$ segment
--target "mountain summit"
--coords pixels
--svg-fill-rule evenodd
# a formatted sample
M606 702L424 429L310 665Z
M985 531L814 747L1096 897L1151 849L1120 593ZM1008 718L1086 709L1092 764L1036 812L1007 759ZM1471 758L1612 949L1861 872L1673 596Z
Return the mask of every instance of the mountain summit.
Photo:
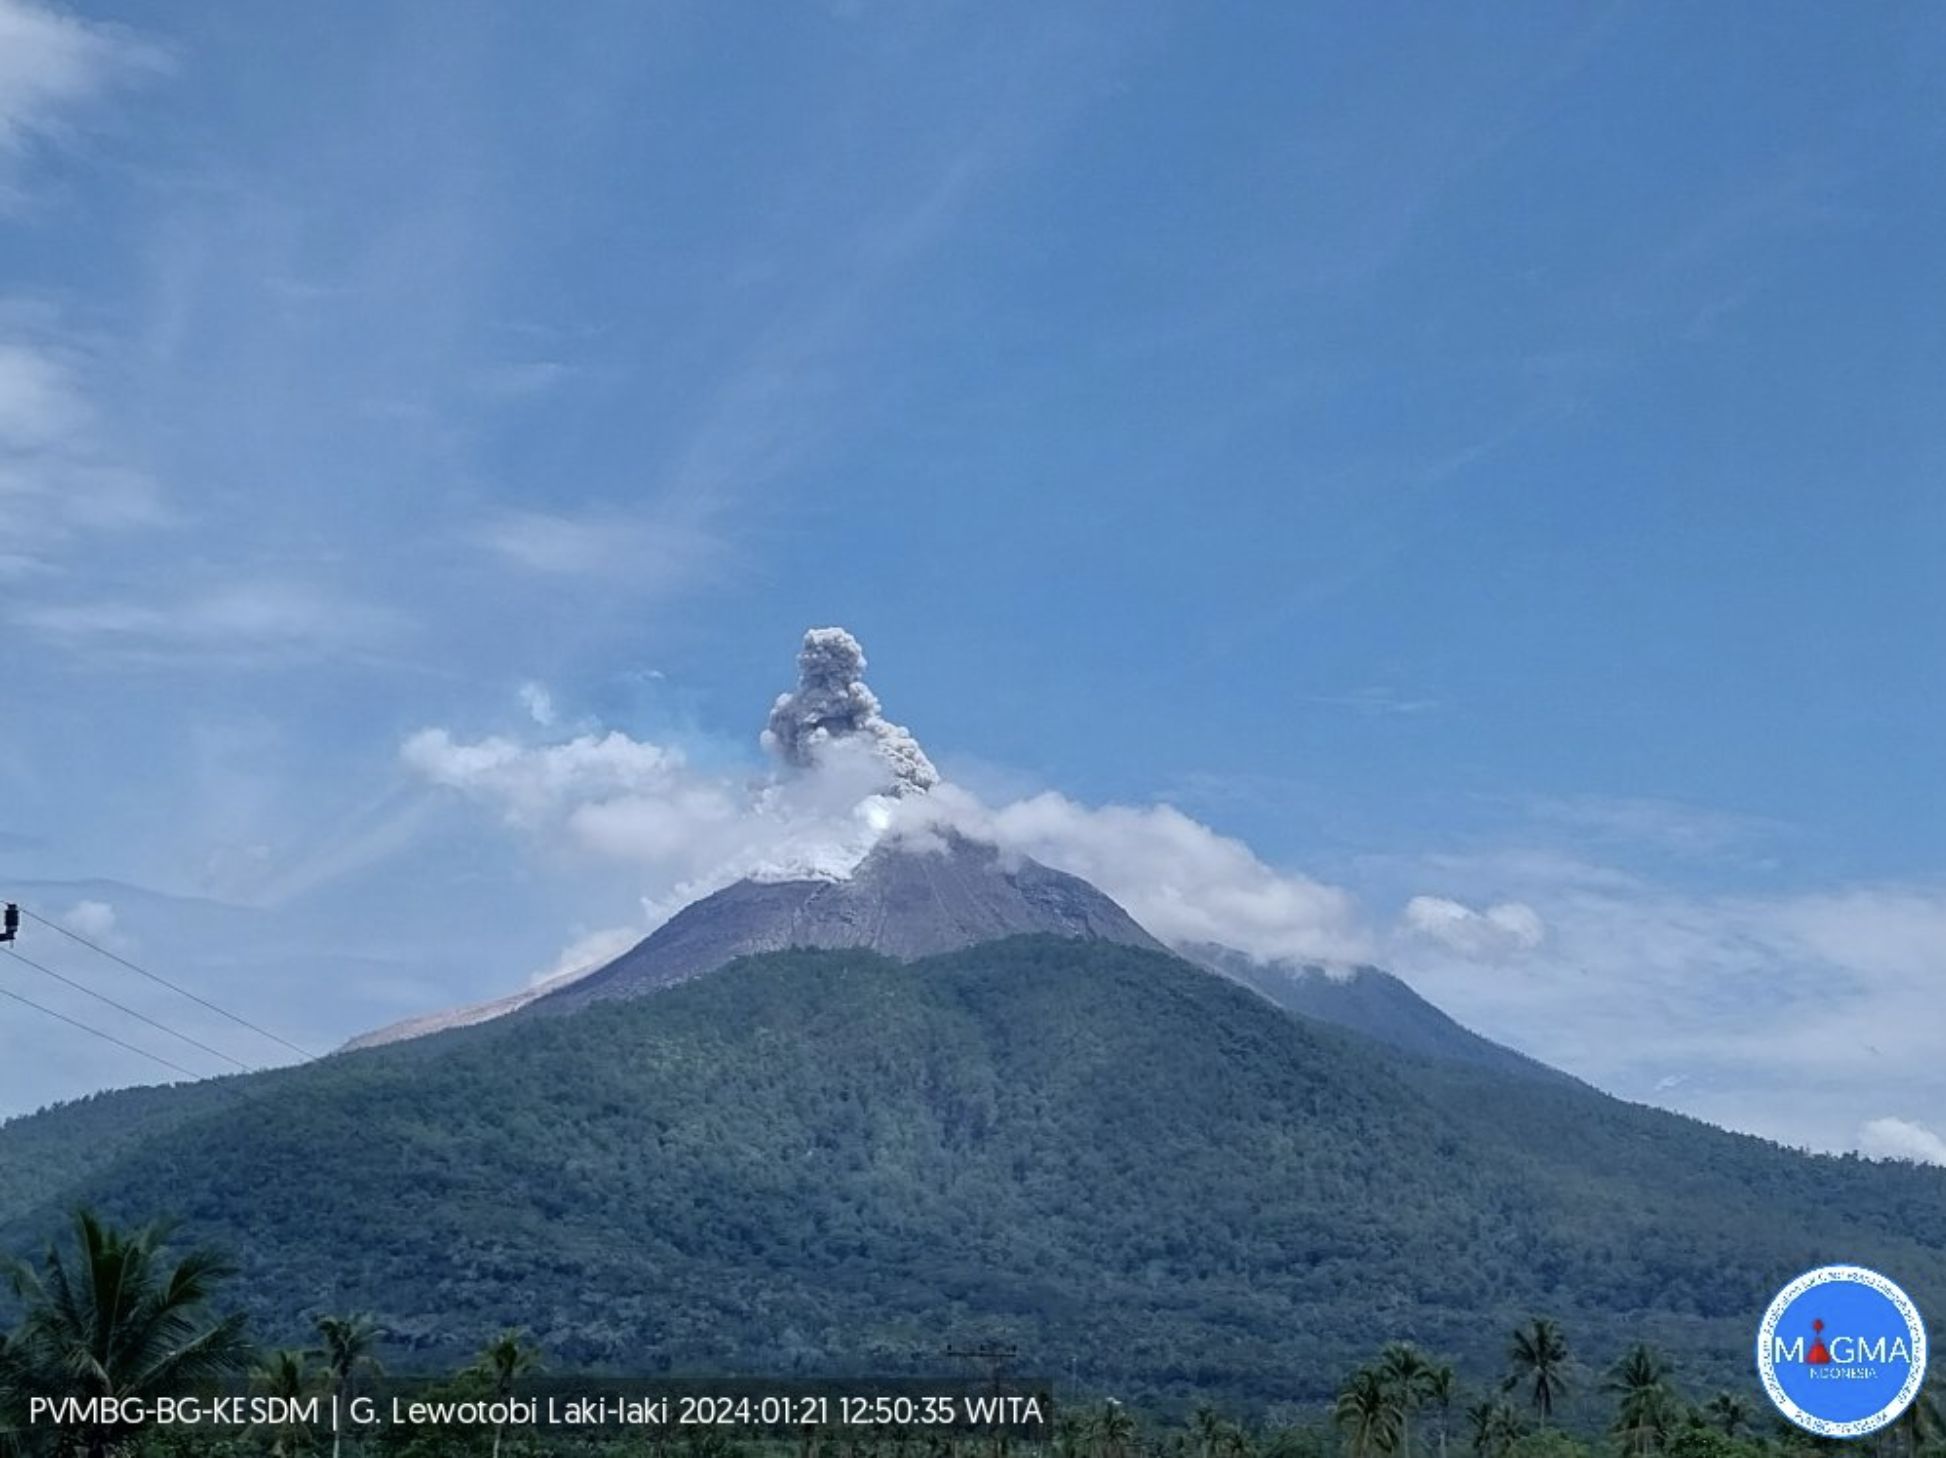
M918 841L881 842L846 880L744 880L689 905L628 953L599 969L537 999L548 1010L567 1010L596 1000L640 995L716 969L742 956L794 948L865 949L904 961L936 955L1019 934L1040 933L1165 951L1122 907L1088 882L1024 857L1005 856L996 848L951 833Z
M398 1022L350 1041L345 1050L378 1046L496 1019L535 1005L539 1011L566 1012L596 1001L639 996L715 971L744 956L798 948L867 950L907 962L1021 934L1042 933L1080 940L1099 940L1156 951L1167 950L1110 897L1080 878L951 832L880 842L847 878L744 879L688 905L627 953L594 969L560 976L509 997Z

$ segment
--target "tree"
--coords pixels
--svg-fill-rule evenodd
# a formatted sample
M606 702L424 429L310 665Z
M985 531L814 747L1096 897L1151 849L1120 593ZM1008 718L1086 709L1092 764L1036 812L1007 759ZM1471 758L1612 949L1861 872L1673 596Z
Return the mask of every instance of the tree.
M1543 1429L1523 1435L1507 1448L1505 1458L1590 1458L1588 1447L1558 1429Z
M1509 1348L1510 1371L1503 1383L1503 1390L1510 1391L1525 1388L1543 1427L1547 1425L1557 1400L1567 1391L1567 1366L1570 1355L1568 1344L1558 1325L1552 1319L1533 1317L1528 1325L1514 1331Z
M241 1314L214 1317L208 1310L216 1289L234 1270L222 1257L207 1249L190 1249L169 1265L162 1252L169 1228L157 1224L125 1232L106 1225L85 1209L73 1216L74 1256L50 1243L37 1270L24 1262L11 1266L11 1285L23 1315L6 1348L0 1380L19 1403L34 1395L148 1400L181 1394L242 1370L250 1357ZM90 1458L105 1458L111 1446L141 1430L146 1424L79 1421L64 1429Z
M495 1397L502 1400L510 1398L519 1379L540 1367L540 1354L538 1349L526 1341L522 1331L510 1328L502 1332L484 1347L472 1370L489 1380ZM496 1422L491 1458L498 1458L505 1424Z
M264 1354L258 1361L252 1375L252 1387L257 1393L266 1397L297 1401L310 1396L317 1386L317 1378L310 1368L308 1354L297 1350L281 1349ZM310 1426L300 1422L292 1422L270 1428L272 1458L290 1458L311 1448Z
M1398 1414L1398 1451L1402 1458L1411 1458L1411 1416L1429 1400L1433 1368L1411 1343L1392 1342L1382 1350L1377 1371Z
M1750 1408L1741 1396L1728 1390L1722 1390L1715 1394L1704 1407L1708 1417L1727 1437L1735 1438L1740 1428L1748 1425L1750 1418Z
M1061 1410L1057 1415L1054 1427L1052 1447L1056 1458L1083 1458L1090 1427L1088 1419L1079 1413Z
M0 1332L0 1458L16 1458L24 1416L19 1406L25 1396L7 1334Z
M1346 1431L1351 1458L1371 1458L1373 1452L1392 1454L1400 1435L1401 1415L1385 1379L1374 1368L1362 1368L1352 1374L1340 1392L1333 1409L1333 1420Z
M342 1406L350 1399L360 1375L381 1376L382 1370L374 1354L378 1333L376 1323L369 1315L355 1314L347 1316L324 1315L316 1318L315 1327L321 1340L318 1354L324 1361L331 1391ZM339 1458L342 1434L334 1428L332 1447L333 1458Z
M1470 1429L1469 1447L1476 1458L1486 1458L1490 1454L1496 1411L1502 1404L1483 1399L1470 1405L1464 1414Z
M1119 1401L1109 1397L1095 1417L1093 1425L1097 1453L1103 1458L1129 1458L1136 1435L1135 1419Z
M1442 1363L1431 1367L1425 1380L1425 1391L1427 1399L1437 1412L1438 1458L1447 1458L1447 1450L1451 1408L1457 1392L1457 1380L1454 1370L1450 1365Z
M1191 1425L1196 1435L1200 1458L1214 1458L1226 1424L1219 1411L1208 1403L1199 1403L1192 1413Z
M1603 1388L1618 1395L1617 1415L1612 1429L1627 1450L1645 1456L1660 1446L1673 1415L1673 1395L1668 1385L1669 1367L1667 1361L1651 1347L1637 1343L1611 1369Z
M1483 1400L1470 1405L1465 1414L1471 1428L1470 1447L1476 1458L1498 1458L1525 1434L1524 1423L1518 1411L1504 1401Z
M1906 1408L1894 1421L1892 1430L1904 1440L1906 1458L1918 1458L1940 1431L1942 1425L1935 1384L1929 1381Z

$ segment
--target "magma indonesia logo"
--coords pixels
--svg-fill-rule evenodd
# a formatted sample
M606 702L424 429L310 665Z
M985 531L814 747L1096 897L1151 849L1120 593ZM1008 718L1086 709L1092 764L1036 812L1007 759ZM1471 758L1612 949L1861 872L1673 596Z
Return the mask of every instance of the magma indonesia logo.
M1862 1267L1838 1265L1810 1270L1784 1287L1771 1302L1758 1331L1757 1368L1772 1402L1795 1424L1813 1433L1836 1438L1860 1437L1894 1422L1919 1392L1926 1370L1926 1333L1918 1311L1904 1291L1886 1277Z

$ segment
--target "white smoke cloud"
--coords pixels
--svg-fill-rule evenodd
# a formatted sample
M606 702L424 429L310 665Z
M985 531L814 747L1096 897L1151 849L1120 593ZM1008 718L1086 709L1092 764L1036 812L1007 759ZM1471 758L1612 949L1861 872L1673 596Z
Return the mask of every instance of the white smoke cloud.
M1174 944L1217 942L1261 959L1350 964L1368 959L1374 950L1353 897L1341 890L1265 864L1243 842L1220 834L1169 805L1088 807L1051 791L990 808L957 787L945 785L932 796L930 805L903 811L899 827L931 820L1089 880L1112 897L1159 939Z
M1096 884L1164 942L1222 942L1258 958L1346 964L1369 958L1373 949L1352 897L1340 890L1266 865L1244 845L1165 805L1090 807L1049 792L994 805L942 780L910 733L886 720L860 676L865 656L843 629L819 629L806 636L798 688L778 698L762 742L783 762L776 773L744 780L698 770L680 751L613 731L529 746L501 736L463 743L445 729L426 729L405 741L402 758L420 776L493 808L510 824L591 854L641 867L652 922L737 878L843 877L886 837L926 838L946 828L1080 876Z
M611 731L549 744L526 744L501 736L463 743L445 729L426 729L411 736L400 749L405 765L428 782L454 790L498 813L508 824L592 855L640 866L649 877L648 899L658 920L692 899L740 878L838 877L849 873L891 824L893 797L884 793L884 763L867 744L839 742L824 747L814 769L744 780L698 770L680 750Z
M563 948L551 965L533 974L529 981L530 989L552 988L573 980L610 962L637 944L647 933L648 928L622 926L593 931L575 937Z
M856 736L870 743L891 771L894 793L924 792L939 784L939 774L908 729L884 719L879 700L861 677L867 663L860 642L841 627L808 630L798 657L799 684L776 699L761 738L764 747L799 769L812 769L830 745Z
M1402 913L1401 926L1403 933L1430 941L1467 959L1497 963L1537 949L1546 938L1546 925L1537 911L1522 902L1503 902L1478 910L1448 898L1422 895L1411 898Z
M1946 1166L1946 1139L1924 1125L1892 1117L1884 1117L1867 1122L1859 1131L1858 1151L1872 1158L1907 1160L1923 1163Z

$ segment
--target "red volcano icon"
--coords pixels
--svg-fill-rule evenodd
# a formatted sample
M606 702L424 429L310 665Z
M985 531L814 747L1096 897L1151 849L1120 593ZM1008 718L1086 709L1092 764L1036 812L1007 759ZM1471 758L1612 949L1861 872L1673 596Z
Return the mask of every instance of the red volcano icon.
M1814 1334L1814 1340L1805 1358L1807 1364L1817 1365L1828 1364L1831 1360L1830 1354L1821 1337L1824 1324L1821 1319L1815 1319L1812 1324Z

